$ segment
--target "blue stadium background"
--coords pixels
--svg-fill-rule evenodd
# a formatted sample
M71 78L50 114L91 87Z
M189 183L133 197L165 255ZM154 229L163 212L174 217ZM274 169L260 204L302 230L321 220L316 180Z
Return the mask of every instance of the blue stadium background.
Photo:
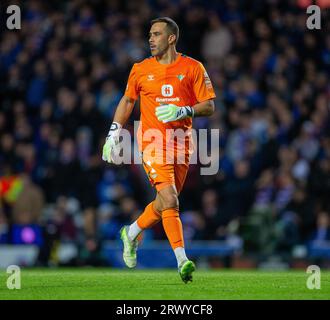
M169 15L180 27L179 51L203 62L211 78L217 94L215 115L210 118L194 119L195 128L220 128L220 170L216 176L200 176L200 165L192 165L180 200L181 214L188 252L201 267L275 267L279 268L304 267L313 262L329 268L330 246L330 34L329 0L316 1L321 7L322 17L321 30L308 30L306 26L306 7L313 1L243 0L206 1L181 0L135 1L103 0L31 1L0 1L0 254L3 268L8 263L44 266L69 265L73 266L94 265L122 266L118 229L137 217L154 194L140 165L111 166L101 161L101 150L117 104L123 92L132 64L150 55L147 36L152 18ZM174 256L165 240L163 229L160 224L153 229L145 232L139 255L139 267L175 267ZM6 7L11 4L19 5L22 12L22 29L13 31L6 29ZM133 131L133 121L139 118L138 104L126 128Z

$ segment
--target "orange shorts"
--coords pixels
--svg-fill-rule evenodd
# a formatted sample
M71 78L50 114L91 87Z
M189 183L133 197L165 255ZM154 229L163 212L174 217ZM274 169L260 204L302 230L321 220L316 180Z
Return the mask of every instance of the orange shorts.
M183 187L189 167L189 160L190 156L188 154L185 156L184 163L166 163L162 163L159 161L154 161L154 158L149 158L144 154L142 152L142 161L144 169L152 186L156 188L157 191L159 191L166 187L170 185L174 185L179 195Z

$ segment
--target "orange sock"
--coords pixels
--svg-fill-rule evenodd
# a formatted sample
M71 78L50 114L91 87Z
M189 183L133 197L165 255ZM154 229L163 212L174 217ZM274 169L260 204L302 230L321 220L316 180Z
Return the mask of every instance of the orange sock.
M161 220L161 216L153 207L153 201L146 206L146 207L144 211L139 217L137 220L137 223L140 228L143 229L151 228L153 226L158 222Z
M172 209L167 209L162 212L162 221L165 232L173 250L177 248L178 247L184 247L184 242L182 224L179 215L178 209L170 208Z

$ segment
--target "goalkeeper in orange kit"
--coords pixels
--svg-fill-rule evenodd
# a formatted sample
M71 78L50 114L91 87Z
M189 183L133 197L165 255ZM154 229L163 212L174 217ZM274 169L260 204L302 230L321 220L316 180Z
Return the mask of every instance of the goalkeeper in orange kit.
M176 46L179 36L179 29L177 25L172 19L165 17L152 20L149 35L149 43L152 56L132 66L125 93L117 107L111 127L103 148L103 160L110 163L114 162L113 154L118 152L120 130L131 114L136 100L140 97L141 115L138 140L144 168L152 185L157 191L156 198L146 206L145 210L134 223L121 229L120 234L124 246L123 257L125 264L130 268L136 267L138 236L144 229L150 228L161 221L177 260L179 274L184 282L192 281L192 274L195 269L194 263L187 258L184 247L183 231L179 213L179 202L178 197L183 186L189 166L189 159L192 151L188 146L191 142L191 137L188 133L181 142L177 141L170 145L167 131L180 129L187 133L192 127L192 117L211 116L214 111L214 102L215 94L210 80L206 71L201 63L176 51ZM149 142L142 137L149 130L160 132L162 139L156 141L156 156L152 155L148 148ZM171 150L175 155L170 162L166 154ZM183 161L177 161L177 151L183 153Z

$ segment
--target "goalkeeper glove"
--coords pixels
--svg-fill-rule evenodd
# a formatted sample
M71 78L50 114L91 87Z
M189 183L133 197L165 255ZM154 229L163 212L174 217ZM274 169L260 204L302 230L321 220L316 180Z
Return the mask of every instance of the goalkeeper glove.
M122 127L119 123L115 122L114 121L111 125L106 141L103 147L103 151L102 158L105 161L110 163L114 163L113 153L114 154L119 154L120 149L119 142L119 137L120 131Z
M166 122L181 120L189 117L193 117L194 115L194 110L193 108L189 106L179 107L173 104L167 104L169 105L164 105L157 107L155 113L159 121L161 121L164 123L168 123Z

